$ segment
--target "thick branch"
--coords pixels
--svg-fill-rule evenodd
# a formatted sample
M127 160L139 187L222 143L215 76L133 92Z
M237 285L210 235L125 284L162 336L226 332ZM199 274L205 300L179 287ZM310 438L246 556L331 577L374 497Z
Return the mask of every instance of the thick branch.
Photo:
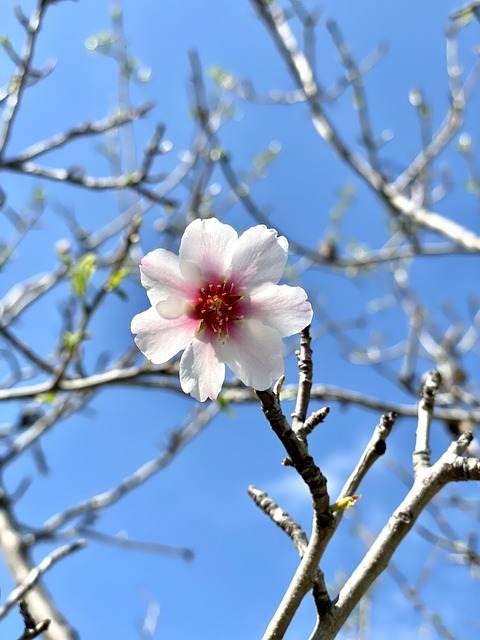
M31 559L29 549L25 543L19 531L19 525L15 520L11 510L11 506L2 488L0 499L0 544L7 564L16 583L20 585L35 576L36 568ZM37 583L24 597L34 619L41 621L49 618L51 622L44 635L46 640L78 640L78 635L56 607L49 593L41 583ZM44 570L48 568L49 564Z
M473 458L464 459L462 455L472 438L471 434L461 436L458 441L453 443L436 464L426 470L421 477L416 479L410 491L391 517L345 585L329 613L319 623L310 640L332 640L340 630L353 609L370 586L386 568L390 559L400 543L411 530L422 511L443 486L452 481L480 480L480 460Z

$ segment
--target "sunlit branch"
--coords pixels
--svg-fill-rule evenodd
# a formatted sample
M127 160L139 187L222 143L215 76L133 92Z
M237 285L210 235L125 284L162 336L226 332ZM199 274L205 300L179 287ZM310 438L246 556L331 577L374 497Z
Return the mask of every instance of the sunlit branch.
M385 182L383 176L378 173L371 164L367 163L348 146L326 116L320 102L320 92L307 59L299 47L282 9L276 0L252 0L269 31L280 53L298 86L303 90L310 106L312 122L320 137L325 140L348 165L388 204L394 215L404 216L410 221L450 239L468 251L476 252L480 251L480 235L437 213L419 206L410 199L400 193L391 185Z
M310 393L312 385L313 375L313 367L311 341L309 326L301 332L300 339L300 349L296 353L298 362L299 374L299 385L295 408L292 414L292 429L297 433L303 426L307 417L307 413L310 400Z
M332 523L332 516L329 509L329 498L326 486L326 480L309 453L307 442L298 436L291 427L282 411L278 396L270 390L262 391L257 389L256 394L261 402L262 410L272 429L283 445L288 456L288 464L294 467L308 487L313 501L314 514L310 541L294 576L276 612L270 622L262 640L278 640L282 638L301 602L306 594L313 586L313 577L320 558L321 548L321 542Z
M463 458L462 455L471 440L471 434L462 437L451 445L436 463L425 471L415 482L405 498L392 515L340 592L329 615L319 622L311 640L324 640L334 638L363 594L374 581L386 568L390 559L400 543L412 528L420 514L441 488L450 482L480 479L480 460L473 458Z
M359 487L361 482L365 477L369 470L373 465L386 451L386 441L395 423L397 415L392 412L382 416L380 422L375 429L370 440L367 444L361 457L339 494L337 501L356 493ZM336 519L341 517L342 513L340 510Z
M253 486L249 486L248 491L249 495L258 507L281 529L290 537L301 558L303 557L308 547L309 542L305 533L298 523L294 521L292 517L275 503L266 492L260 490ZM323 615L331 606L331 601L327 590L323 573L317 566L314 571L312 592L319 615Z
M435 370L428 374L422 388L422 393L418 408L418 420L417 425L415 449L413 453L413 464L415 476L416 477L430 467L430 456L431 452L429 444L430 440L430 428L434 407L434 402L435 396L441 384L441 377L439 371Z

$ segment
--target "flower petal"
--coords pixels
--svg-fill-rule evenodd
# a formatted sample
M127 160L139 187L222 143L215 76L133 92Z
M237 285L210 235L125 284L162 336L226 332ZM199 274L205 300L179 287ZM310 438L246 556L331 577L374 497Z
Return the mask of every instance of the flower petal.
M198 321L186 316L173 319L165 319L156 312L155 308L151 308L134 316L131 325L131 332L136 334L135 342L142 353L154 364L162 364L166 362L189 344L193 338L195 331L198 326Z
M211 344L200 339L195 338L189 345L182 356L180 364L180 381L183 391L191 395L202 402L209 398L215 401L220 391L225 377L225 365L217 359L215 352Z
M265 325L256 319L242 320L235 331L234 335L229 336L224 343L216 342L214 346L218 358L226 363L244 384L258 390L264 390L270 387L273 379L278 379L284 372L283 353L283 347L280 334L276 329Z
M175 295L167 296L167 299L159 302L154 306L157 312L162 318L169 319L174 319L179 317L185 314L186 310L186 303L184 299L180 297Z
M180 267L186 278L192 278L192 270L188 263L192 263L200 269L200 276L203 281L196 284L203 285L206 279L213 284L222 281L230 264L238 238L237 232L230 226L222 223L214 218L204 220L196 219L187 226L181 241L179 253L180 259ZM183 269L183 263L187 263L184 273Z
M275 230L269 229L264 225L259 225L248 229L240 236L232 260L231 276L237 286L242 287L254 288L266 283L276 284L283 275L288 255L288 241L283 237L278 237Z
M145 256L142 260L140 266L142 285L146 288L149 299L153 305L173 294L182 295L187 298L193 294L193 287L189 283L185 281L180 270L179 259L176 255L171 252L164 249L156 249Z
M273 285L262 289L257 293L253 293L248 303L248 315L257 319L267 325L276 329L283 338L299 332L311 323L313 313L305 291L300 287L294 287L286 285Z

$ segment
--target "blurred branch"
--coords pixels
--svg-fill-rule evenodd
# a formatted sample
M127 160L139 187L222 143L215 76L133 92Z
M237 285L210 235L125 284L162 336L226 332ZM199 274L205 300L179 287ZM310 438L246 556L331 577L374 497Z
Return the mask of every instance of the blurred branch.
M109 535L86 526L79 526L78 529L79 534L87 538L102 544L113 546L132 551L157 554L168 556L179 557L188 562L194 558L194 553L190 548L176 546L155 542L149 542L131 539L123 532L116 535Z
M15 72L12 76L8 90L8 97L3 114L3 127L0 133L0 159L4 154L9 141L15 119L18 113L24 91L28 82L31 70L36 42L39 35L47 4L40 0L33 12L30 20L20 20L27 34L23 52Z
M56 607L49 593L39 580L43 574L57 561L82 547L83 543L78 541L56 550L44 558L37 567L33 563L29 549L20 533L21 527L14 517L12 510L12 505L3 488L0 489L0 546L11 574L18 587L14 590L0 610L2 616L21 599L25 600L34 620L44 621L48 619L52 622L44 633L46 640L78 640L78 636Z
M4 165L8 169L12 165L18 166L26 162L43 154L58 148L78 138L101 134L126 124L143 117L154 107L153 103L149 101L143 105L130 109L97 121L87 121L64 132L58 134L49 139L38 142L13 157L6 159L0 166ZM149 171L140 172L145 176Z
M472 93L478 82L480 71L480 65L476 65L467 78L463 85L459 86L458 72L461 66L457 58L457 39L458 29L451 27L447 32L447 69L450 81L450 106L443 122L433 136L427 147L420 152L403 172L395 180L392 184L393 189L399 193L404 192L407 188L445 148L454 135L462 127L465 108Z
M16 604L22 601L25 597L38 582L45 572L51 568L55 563L67 556L85 547L85 540L78 540L67 545L60 547L49 554L36 566L30 570L26 576L16 588L10 593L5 602L0 608L0 619L4 617Z
M37 637L47 630L50 624L50 618L37 623L30 613L27 603L23 600L19 602L19 607L25 626L25 630L21 637L17 640L29 640Z
M175 430L171 435L168 442L159 456L146 463L112 489L96 495L53 516L38 530L32 536L36 540L48 539L57 531L69 521L83 515L98 514L144 483L150 478L168 465L182 449L194 439L211 421L219 411L218 405L212 403L205 408L195 410L183 426Z
M144 365L112 369L83 378L63 379L57 385L57 391L82 392L105 386L130 385L151 388L173 390L181 392L178 382L167 378L178 376L171 364L161 365L149 365L147 370ZM341 406L354 405L378 412L385 413L393 412L404 417L416 417L418 412L417 404L403 404L369 396L363 393L330 385L313 384L310 398L325 402L338 402ZM470 421L475 424L480 424L480 411L478 407L467 408L453 407L435 407L434 416L438 420ZM8 389L0 389L0 402L21 399L32 399L51 390L50 382L34 385ZM236 385L226 384L221 397L225 403L236 403L255 402L256 398L252 390ZM282 388L281 397L287 400L296 397L298 386L288 385Z

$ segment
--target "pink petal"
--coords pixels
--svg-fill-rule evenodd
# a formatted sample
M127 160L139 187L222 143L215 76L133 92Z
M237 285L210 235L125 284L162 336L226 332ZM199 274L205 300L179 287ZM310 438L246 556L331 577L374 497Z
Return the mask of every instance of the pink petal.
M197 399L202 402L209 398L215 401L220 391L225 377L225 365L218 361L214 350L211 344L200 339L195 338L189 345L182 356L180 364L180 382L183 390Z
M276 284L283 275L288 255L288 241L283 237L278 237L275 230L269 229L264 225L259 225L248 229L240 236L232 260L231 278L237 286L245 288L255 288L267 283Z
M133 317L130 330L136 335L135 342L142 353L154 364L161 364L166 362L190 343L198 326L198 322L186 316L173 319L162 318L153 307Z
M187 298L193 294L193 287L186 282L180 270L179 259L176 255L171 252L164 249L156 249L145 256L142 260L140 266L142 285L146 288L149 299L152 305L154 305L161 300L165 300L168 296L173 294L180 295Z
M219 359L226 362L230 368L246 385L259 390L264 390L270 387L273 379L278 379L284 371L283 354L283 347L281 337L277 330L263 324L256 319L243 320L236 328L235 334L228 337L223 344L218 342L213 345Z
M230 263L238 238L236 231L230 226L222 223L214 218L204 220L196 219L187 226L181 241L179 253L182 271L187 279L192 277L192 270L190 264L196 265L199 270L199 275L203 282L196 282L202 286L206 280L215 284L214 280L221 281L225 275ZM184 271L183 263L186 263Z
M300 287L293 287L285 285L274 285L269 287L262 288L259 292L253 293L248 304L248 316L256 318L265 324L276 329L283 338L299 332L311 323L313 312L305 291Z

